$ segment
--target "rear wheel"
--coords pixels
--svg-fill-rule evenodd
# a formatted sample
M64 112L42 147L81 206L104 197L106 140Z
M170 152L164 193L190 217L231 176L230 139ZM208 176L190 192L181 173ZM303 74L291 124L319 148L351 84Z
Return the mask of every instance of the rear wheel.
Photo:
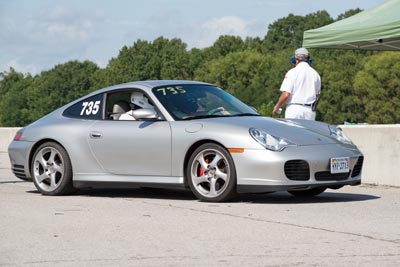
M228 153L226 149L216 144L204 144L196 149L189 159L189 163L186 171L186 175L190 187L192 191L200 200L212 202L226 201L236 195L236 173L233 161L230 154Z
M297 190L287 191L294 196L299 197L313 197L322 193L327 189L323 187L316 187L318 188L313 188L305 190Z
M32 159L32 169L33 181L37 189L44 195L63 195L72 193L77 190L72 186L72 166L68 155L65 149L59 144L52 142L46 142L38 147Z

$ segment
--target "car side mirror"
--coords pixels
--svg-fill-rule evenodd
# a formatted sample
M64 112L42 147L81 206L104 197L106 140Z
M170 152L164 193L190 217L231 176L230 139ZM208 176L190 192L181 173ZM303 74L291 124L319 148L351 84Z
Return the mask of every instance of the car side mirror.
M150 108L151 109L142 108L141 109L133 110L132 114L133 116L136 120L145 119L156 119L158 118L158 114L155 110Z

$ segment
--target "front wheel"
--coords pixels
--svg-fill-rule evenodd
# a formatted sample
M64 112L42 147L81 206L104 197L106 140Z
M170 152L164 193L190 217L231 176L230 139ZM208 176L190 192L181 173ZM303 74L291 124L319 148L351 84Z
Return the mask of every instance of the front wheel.
M323 187L315 187L317 188L313 188L305 190L299 190L287 191L291 194L296 197L313 197L322 193L327 189Z
M32 159L32 169L33 181L37 189L44 195L63 195L72 193L77 190L72 186L72 166L68 155L65 149L59 144L52 142L46 142L38 147Z
M186 171L186 175L190 187L195 196L201 200L211 202L217 202L229 200L231 198L236 194L236 173L233 161L231 156L227 151L227 150L219 145L210 143L208 144L204 144L197 148L191 156Z

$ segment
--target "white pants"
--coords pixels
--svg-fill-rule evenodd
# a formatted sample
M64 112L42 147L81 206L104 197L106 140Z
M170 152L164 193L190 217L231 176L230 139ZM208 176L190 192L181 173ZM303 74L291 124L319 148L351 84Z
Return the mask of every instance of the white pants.
M285 111L285 118L299 119L314 120L315 120L316 115L316 111L312 111L311 107L299 105L292 104L288 104Z

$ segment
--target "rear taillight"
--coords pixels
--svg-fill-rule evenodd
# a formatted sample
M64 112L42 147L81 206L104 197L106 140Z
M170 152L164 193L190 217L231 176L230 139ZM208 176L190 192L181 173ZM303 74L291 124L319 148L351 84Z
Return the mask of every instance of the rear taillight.
M23 130L21 130L23 129L19 130L16 134L14 138L14 141L20 141L20 139L21 139L23 134Z

